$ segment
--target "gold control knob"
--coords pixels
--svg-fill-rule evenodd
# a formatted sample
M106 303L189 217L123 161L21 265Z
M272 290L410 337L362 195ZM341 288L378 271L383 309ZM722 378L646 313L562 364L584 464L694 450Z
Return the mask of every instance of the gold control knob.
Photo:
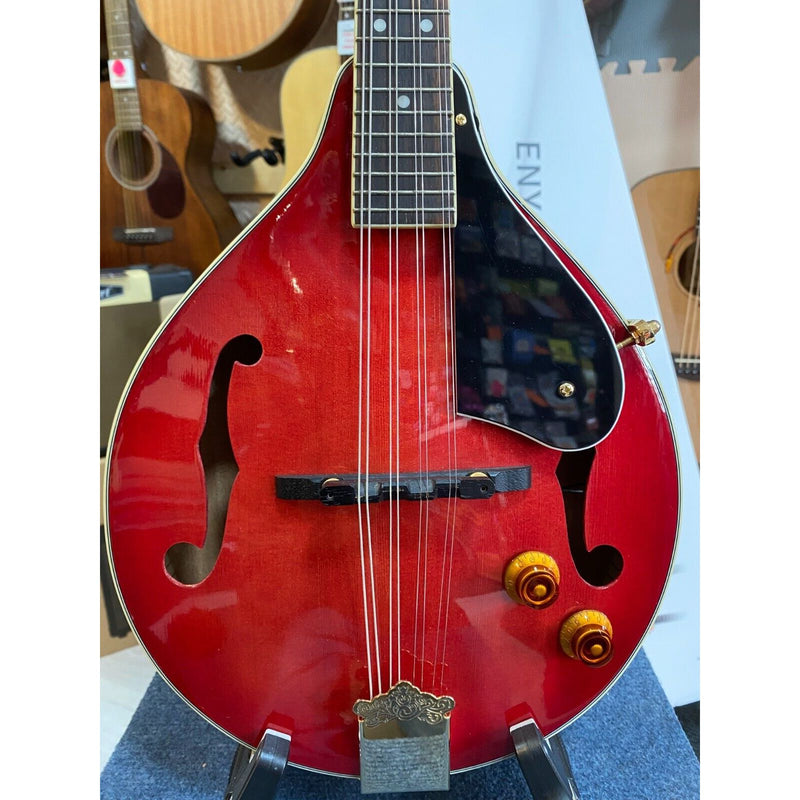
M560 572L555 560L545 553L537 551L526 551L516 556L506 567L504 575L504 584L506 592L515 602L535 608L545 608L555 601L559 592Z
M583 610L570 615L562 625L560 633L560 644L562 649L569 657L579 660L588 665L600 667L608 663L613 653L613 647L612 643L613 631L609 618L600 611L592 610Z

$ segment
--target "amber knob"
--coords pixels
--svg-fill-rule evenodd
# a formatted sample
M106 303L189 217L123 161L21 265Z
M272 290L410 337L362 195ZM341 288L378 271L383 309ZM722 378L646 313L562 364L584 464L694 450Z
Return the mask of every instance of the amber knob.
M613 631L610 621L606 615L599 611L593 610L583 610L573 614L563 623L560 633L560 642L562 650L569 656L591 666L602 666L608 663L613 653Z
M504 584L506 591L515 602L535 608L544 608L550 605L556 600L559 590L560 572L554 559L547 554L537 551L527 551L518 555L507 565L504 575Z

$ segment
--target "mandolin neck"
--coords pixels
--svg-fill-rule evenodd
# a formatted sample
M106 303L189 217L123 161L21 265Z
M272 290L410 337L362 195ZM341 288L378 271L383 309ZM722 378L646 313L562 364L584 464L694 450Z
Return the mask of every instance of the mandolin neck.
M352 223L357 227L453 227L456 221L452 73L448 0L356 0L355 20Z
M139 96L136 86L136 72L128 4L127 0L104 0L106 33L109 58L109 78L113 91L115 118L117 126L120 130L128 130L137 131L142 130L143 126Z

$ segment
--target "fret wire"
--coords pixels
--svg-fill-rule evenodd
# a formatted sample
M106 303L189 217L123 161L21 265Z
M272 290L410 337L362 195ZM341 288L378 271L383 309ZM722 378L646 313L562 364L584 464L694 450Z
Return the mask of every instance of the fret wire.
M356 92L377 91L392 91L397 89L401 89L412 92L431 92L450 93L450 88L445 86L441 87L413 87L397 85L385 87L383 86L373 86L354 87Z
M422 195L422 189L376 189L369 187L368 191L374 197L393 197L398 194L407 195ZM456 194L455 189L426 189L425 194L431 197L435 196L437 197L449 194ZM402 207L400 210L403 211Z
M376 42L412 41L423 44L427 42L450 42L452 38L439 36L434 37L432 36L375 36L361 32L363 33L359 37L359 43Z
M358 212L367 212L371 215L378 214L391 214L395 215L399 214L422 213L434 212L436 213L447 212L454 213L454 209L450 206L444 207L445 206L436 207L426 206L419 208L395 208L391 209L385 208L378 208L356 204L353 209Z
M371 67L376 67L383 68L388 67L395 68L425 68L450 69L451 65L449 63L435 62L399 62L395 63L389 62L371 62ZM359 63L354 65L356 69L369 68L370 64L363 64Z
M417 109L411 110L389 109L373 109L365 110L359 107L355 112L356 114L370 116L378 114L418 115L433 115L449 117L446 113L446 109Z
M384 177L388 176L411 177L451 177L451 172L435 172L431 171L419 172L377 172L373 171L368 174L374 177ZM354 178L362 178L362 173L355 173Z
M386 132L388 131L371 131L368 135L375 136L397 136L401 135L407 139L410 137L424 136L425 137L436 137L441 138L450 134L450 131L431 132L423 131L400 133L396 131ZM360 135L361 131L356 132ZM379 154L383 156L387 154ZM402 152L400 155L404 155Z
M364 8L360 6L356 12L357 15L363 15L367 13L371 15L385 13L392 14L417 14L428 15L432 14L447 15L451 14L449 9L370 9L369 12Z

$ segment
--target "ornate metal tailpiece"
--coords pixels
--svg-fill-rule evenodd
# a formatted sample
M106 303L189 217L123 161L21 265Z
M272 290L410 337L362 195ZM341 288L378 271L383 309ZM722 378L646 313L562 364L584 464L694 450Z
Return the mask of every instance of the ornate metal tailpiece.
M361 788L362 794L415 791L449 790L449 714L455 706L454 698L447 696L437 696L422 691L407 681L400 681L386 693L369 700L358 700L352 709L359 717Z

